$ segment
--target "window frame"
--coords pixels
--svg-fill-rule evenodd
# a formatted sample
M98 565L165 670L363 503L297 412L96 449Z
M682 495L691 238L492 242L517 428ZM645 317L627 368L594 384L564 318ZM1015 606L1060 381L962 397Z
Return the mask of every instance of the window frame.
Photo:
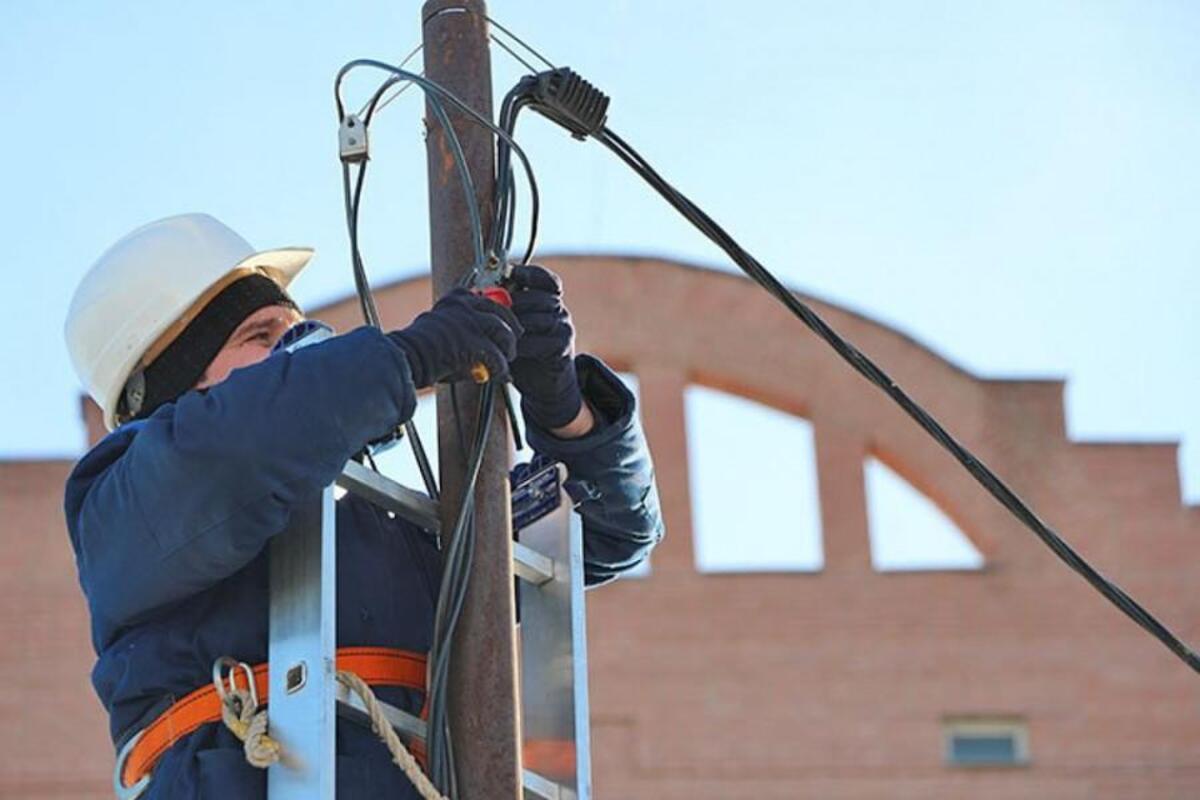
M1027 767L1031 764L1028 724L1022 716L954 716L943 718L943 760L946 767L956 769L1006 769ZM1009 737L1013 741L1013 761L961 761L954 757L954 744L957 738Z

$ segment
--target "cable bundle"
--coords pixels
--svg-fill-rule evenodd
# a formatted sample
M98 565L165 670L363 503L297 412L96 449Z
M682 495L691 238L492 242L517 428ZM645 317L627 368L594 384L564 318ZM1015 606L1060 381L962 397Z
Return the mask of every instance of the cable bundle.
M470 288L481 282L488 271L504 267L513 238L516 191L512 168L512 152L521 160L531 193L530 235L522 262L531 258L537 233L538 197L536 180L527 157L511 136L512 124L496 126L443 87L415 73L378 61L363 59L350 62L339 71L334 91L340 126L357 119L346 113L339 90L345 75L356 68L371 67L391 74L372 95L361 116L360 136L363 144L375 114L389 100L382 100L389 89L397 84L416 85L424 91L431 113L445 132L467 202L474 261L461 283ZM474 497L495 407L497 385L489 381L482 388L469 450L463 448L467 470L461 504L443 556L444 565L434 624L434 639L430 653L428 744L430 777L439 790L452 797L458 795L448 716L448 683L453 654L453 640L468 589L475 544ZM447 103L472 121L489 129L497 138L495 202L493 208L493 236L487 238L475 199L475 188L460 141L451 124L446 107ZM377 327L380 323L358 244L358 218L367 161L366 148L358 148L348 156L343 152L343 186L355 284L366 322ZM405 425L431 497L437 498L437 489L414 426ZM451 402L460 443L467 443L456 388L451 384ZM357 179L352 181L351 164L358 164ZM508 403L510 419L514 412Z
M698 206L671 185L635 149L605 124L609 98L572 71L557 67L513 36L551 69L524 78L504 98L496 126L445 89L415 73L374 60L356 60L339 71L336 95L339 121L347 119L340 97L340 83L346 73L361 66L384 70L391 75L366 105L362 136L376 111L392 99L380 100L395 83L417 84L425 93L431 112L445 131L468 202L476 261L463 283L472 286L490 269L503 269L514 240L516 195L511 153L519 156L528 180L530 195L530 228L522 263L531 259L538 231L539 194L529 161L513 138L517 117L523 108L532 108L581 139L591 136L601 142L732 259L737 266L828 344L859 373L890 397L974 477L980 484L1063 561L1116 606L1196 671L1200 671L1200 657L1131 597L1097 571L1054 532L1009 487L896 384L880 367L837 333ZM438 788L454 798L456 791L446 700L447 683L452 655L451 644L465 597L474 547L474 491L493 414L496 387L489 382L482 390L470 452L464 497L445 557L445 568L435 621L435 639L431 654L429 745L431 775ZM474 186L458 139L450 123L443 101L496 135L496 185L491 236L486 238L475 202ZM367 322L379 325L357 242L357 220L365 169L365 155L352 191L349 159L344 163L343 180L356 286ZM432 497L437 494L414 428L409 434ZM460 442L466 441L454 386L450 388ZM492 38L533 72L528 64L496 37Z

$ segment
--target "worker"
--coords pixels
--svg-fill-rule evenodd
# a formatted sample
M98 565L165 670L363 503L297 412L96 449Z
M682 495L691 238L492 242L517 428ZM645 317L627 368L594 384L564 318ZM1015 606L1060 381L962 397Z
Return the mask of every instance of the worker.
M110 718L110 735L127 760L117 765L121 785L130 786L150 775L144 798L264 798L266 774L245 761L241 742L219 721L190 726L180 700L210 682L214 661L224 655L253 666L268 660L268 541L286 527L291 512L334 481L348 460L413 416L418 390L466 377L479 362L520 390L528 440L538 455L565 463L568 489L583 520L586 582L601 584L638 564L664 533L652 471L631 393L599 359L572 353L574 332L557 276L538 266L514 266L511 309L463 290L452 291L399 331L362 327L290 353L272 347L302 316L287 287L313 255L303 247L257 252L235 232L207 214L189 214L160 220L135 230L106 251L84 276L71 303L64 331L73 364L111 432L81 459L66 482L65 512L98 657L91 677ZM351 494L337 502L337 645L424 656L429 648L442 563L435 537ZM418 795L368 728L338 724L336 782L340 798L414 798ZM425 686L411 683L376 687L378 698L416 715L422 710ZM133 738L156 723L154 751Z

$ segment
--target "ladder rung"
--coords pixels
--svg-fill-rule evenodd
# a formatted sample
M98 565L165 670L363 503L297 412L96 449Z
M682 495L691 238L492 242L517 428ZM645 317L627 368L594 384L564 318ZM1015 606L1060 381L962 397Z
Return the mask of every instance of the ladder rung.
M540 798L544 800L565 800L568 796L561 785L531 770L525 769L523 773L523 785L526 797Z
M337 485L367 500L377 506L398 515L422 528L436 533L441 529L438 504L425 495L387 478L355 461L349 461L337 481Z
M382 701L378 701L385 717L395 730L404 738L424 740L426 735L426 722L418 717ZM369 728L371 723L367 710L359 697L339 682L336 688L336 697L340 716Z
M388 721L401 736L410 739L425 740L427 728L425 721L409 713L382 701L378 701ZM523 787L529 797L545 800L565 800L566 796L561 785L531 770L525 769L523 773ZM339 682L336 689L339 715L365 727L370 727L371 723L365 707L360 698Z
M519 542L513 542L514 573L517 577L534 585L539 586L550 581L554 578L554 560Z

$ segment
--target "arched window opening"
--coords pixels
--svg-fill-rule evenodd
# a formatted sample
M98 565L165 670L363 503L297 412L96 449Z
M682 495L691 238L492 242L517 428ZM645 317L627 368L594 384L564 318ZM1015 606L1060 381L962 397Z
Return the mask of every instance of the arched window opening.
M980 570L984 563L983 556L959 527L928 497L875 457L868 457L864 463L871 558L874 569L878 571Z
M731 394L692 385L685 391L685 408L696 567L700 572L715 573L741 572L818 571L824 566L813 427L805 420Z

